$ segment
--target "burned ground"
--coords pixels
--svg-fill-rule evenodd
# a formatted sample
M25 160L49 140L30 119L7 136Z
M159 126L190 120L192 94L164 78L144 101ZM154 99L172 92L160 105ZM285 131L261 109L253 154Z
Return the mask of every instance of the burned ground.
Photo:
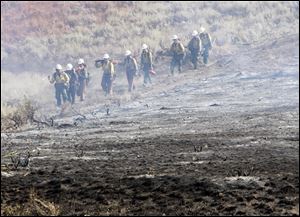
M33 188L39 197L58 205L62 215L198 215L299 215L299 68L299 35L293 35L288 37L251 46L241 47L238 52L225 56L216 56L213 65L201 68L197 71L189 70L174 77L168 76L168 66L159 66L158 70L159 77L154 78L154 86L140 89L125 100L116 97L96 104L96 93L86 102L88 106L76 105L77 114L69 110L64 117L56 118L54 127L45 126L39 130L34 125L13 133L1 133L2 143L1 147L2 163L10 166L10 159L4 156L13 151L20 152L39 148L41 153L31 156L29 169L20 168L13 170L5 168L1 172L1 205L26 204L29 200L29 193ZM125 94L126 84L120 82L114 89L117 94ZM81 117L75 126L74 121ZM84 114L84 118L77 113Z

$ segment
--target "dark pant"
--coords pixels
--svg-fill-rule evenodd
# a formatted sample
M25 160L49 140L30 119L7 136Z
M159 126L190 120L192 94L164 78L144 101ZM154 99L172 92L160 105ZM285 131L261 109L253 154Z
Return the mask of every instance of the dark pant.
M202 54L203 58L203 61L206 65L208 63L209 51L209 46L207 46L209 45L205 46L204 45Z
M62 99L64 103L66 102L67 98L66 90L66 86L63 84L55 84L55 95L57 102L57 106L61 106L62 102Z
M192 50L191 53L191 61L194 67L194 69L197 69L198 57L199 51L197 50Z
M171 62L171 73L174 74L174 70L177 65L178 67L179 74L181 71L182 63L184 55L182 54L178 55L174 55Z
M102 88L106 95L108 94L112 94L112 78L110 74L108 73L103 73L102 80L101 84Z
M126 72L128 83L128 91L130 92L135 89L135 86L133 82L134 77L135 73L135 71L133 70L126 70Z
M69 102L71 102L73 104L75 103L76 89L76 84L70 84L69 88L68 89L67 94Z
M77 91L77 95L79 96L81 101L85 100L84 99L84 95L86 86L86 79L81 79L83 80L79 80L79 86Z
M91 81L91 77L89 73L88 72L88 76L86 80L86 87L88 87Z
M149 81L150 85L152 83L149 71L152 69L150 65L146 64L145 63L143 67L144 77L144 84L147 84Z

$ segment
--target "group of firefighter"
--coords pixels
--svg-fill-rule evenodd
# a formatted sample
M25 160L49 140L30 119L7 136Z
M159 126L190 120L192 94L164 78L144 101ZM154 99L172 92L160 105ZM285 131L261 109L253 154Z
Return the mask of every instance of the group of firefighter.
M57 103L57 109L60 109L63 104L68 101L72 104L74 104L77 95L80 99L80 101L84 101L84 96L86 87L89 83L90 77L84 59L79 59L76 67L69 63L64 71L60 64L56 64L56 70L53 75L48 77L50 83L54 83L55 91L55 96ZM209 51L212 47L211 37L207 31L202 26L200 29L200 35L195 29L192 33L192 37L187 46L187 48L190 52L190 58L194 68L197 69L199 55L203 56L203 63L208 64ZM105 95L112 95L112 85L115 78L115 70L114 66L115 62L110 58L109 54L104 54L103 58L99 60L96 60L95 64L96 68L103 68L103 73L101 85ZM174 75L174 70L177 66L179 74L182 70L182 65L186 49L180 40L177 35L173 35L172 40L173 42L169 50L172 57L170 66L171 74ZM129 49L125 53L125 58L123 63L128 81L128 92L135 90L134 79L135 76L140 76L137 61ZM155 74L153 67L152 53L146 44L142 44L142 51L140 61L140 69L143 73L144 81L144 85L151 84L151 74Z

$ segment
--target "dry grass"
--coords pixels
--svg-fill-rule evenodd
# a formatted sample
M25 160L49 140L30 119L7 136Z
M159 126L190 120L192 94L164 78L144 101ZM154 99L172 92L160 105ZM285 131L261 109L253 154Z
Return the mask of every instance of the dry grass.
M2 204L1 202L1 217L2 215L9 216L56 216L60 215L60 207L52 202L47 201L39 197L38 196L36 192L32 189L29 194L29 201L23 204L12 205Z
M24 98L22 102L16 105L10 105L6 103L1 102L1 132L14 129L18 129L20 127L33 120L34 115L37 109L33 104L31 101L26 98Z
M162 39L165 44L169 44L171 34L178 34L186 44L192 30L199 29L202 24L211 32L212 37L217 39L219 47L225 46L229 49L239 43L250 43L259 39L267 34L271 37L277 37L283 34L298 33L299 17L299 2L293 2L169 2L2 2L1 13L1 57L2 69L20 71L25 69L37 71L41 69L48 70L57 62L73 62L79 57L84 57L89 65L93 65L93 60L107 52L116 57L123 55L125 48L138 52L142 43L148 43L153 50L159 49L158 43Z

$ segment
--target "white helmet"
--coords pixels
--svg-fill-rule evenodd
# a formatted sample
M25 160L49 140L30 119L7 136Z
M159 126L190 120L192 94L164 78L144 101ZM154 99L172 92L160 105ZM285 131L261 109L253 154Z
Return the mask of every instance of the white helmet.
M105 53L107 54L104 54L103 59L109 59L109 57L110 59L109 54Z
M125 55L126 56L127 56L131 55L131 51L130 50L126 50Z
M178 36L177 35L173 35L172 40L177 40L178 38Z
M57 70L62 70L62 66L59 64L57 64L56 67Z
M84 61L81 57L78 61L78 64L84 64Z
M147 49L149 47L145 44L143 44L142 47L143 50Z
M198 33L195 29L192 34L192 36L197 36L198 34Z
M69 70L73 69L73 65L71 63L67 64L67 68L66 66L67 70Z
M200 33L201 33L205 32L205 28L203 27L200 28Z

